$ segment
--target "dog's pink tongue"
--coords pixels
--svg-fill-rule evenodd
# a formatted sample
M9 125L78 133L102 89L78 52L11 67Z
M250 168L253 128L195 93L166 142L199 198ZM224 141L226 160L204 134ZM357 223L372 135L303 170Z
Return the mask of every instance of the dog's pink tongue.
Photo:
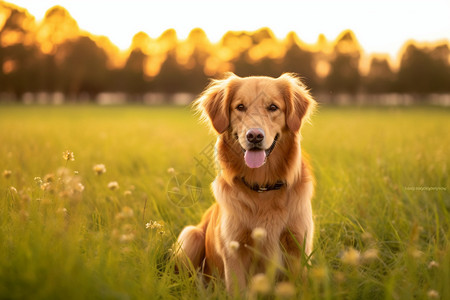
M248 167L253 168L257 168L261 167L264 163L265 162L266 154L264 150L249 150L245 152L245 154L244 158Z

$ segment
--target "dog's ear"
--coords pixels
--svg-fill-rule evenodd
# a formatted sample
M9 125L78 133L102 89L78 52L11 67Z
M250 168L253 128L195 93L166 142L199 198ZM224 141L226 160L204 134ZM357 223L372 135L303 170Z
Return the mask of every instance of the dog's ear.
M286 124L289 129L294 132L299 131L302 125L309 120L309 118L316 105L316 102L310 94L303 83L302 83L298 77L291 73L285 73L277 79L280 85L281 92L285 101L286 107Z
M202 114L203 119L210 120L212 125L216 131L220 134L226 131L230 124L230 111L229 107L234 93L236 89L237 82L239 77L229 72L224 79L217 80L213 80L205 90L195 102L194 105L198 111Z

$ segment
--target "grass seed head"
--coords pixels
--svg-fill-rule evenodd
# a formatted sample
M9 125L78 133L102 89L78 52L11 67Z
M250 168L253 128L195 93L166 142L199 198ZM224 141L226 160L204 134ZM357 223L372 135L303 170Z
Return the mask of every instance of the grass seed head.
M327 271L325 267L323 266L319 267L316 267L311 270L311 273L312 277L320 281L326 278L327 276Z
M126 217L130 218L133 217L134 213L132 209L130 207L126 206L122 208L122 214Z
M81 193L82 192L84 191L85 187L82 183L77 183L75 186L75 190Z
M334 273L334 276L333 276L336 282L340 283L344 282L346 278L345 273L341 272L342 271L338 271Z
M41 190L46 191L50 191L52 188L51 184L49 182L45 182L40 185Z
M39 186L42 185L43 181L42 181L41 177L34 177L34 180Z
M129 234L122 234L119 239L119 241L123 243L127 243L133 241L135 237L136 236L132 233L127 233Z
M66 216L68 212L68 210L64 207L60 208L58 208L56 212L61 215L62 215Z
M365 242L369 242L373 240L373 236L369 231L368 233L367 231L363 233L361 237L362 237L362 238Z
M412 258L417 259L421 258L423 256L423 252L418 249L417 249L413 247L412 247L408 249L409 254Z
M75 154L71 151L67 150L63 152L63 159L67 161L73 161L75 160L74 155Z
M151 229L162 230L164 226L163 226L162 222L154 221L151 220L150 222L146 223L146 229Z
M129 218L132 218L134 216L134 212L130 207L126 206L125 207L124 206L120 212L116 214L115 218L118 220Z
M50 183L55 181L55 175L52 173L48 173L50 174L46 174L44 177L43 181L46 182Z

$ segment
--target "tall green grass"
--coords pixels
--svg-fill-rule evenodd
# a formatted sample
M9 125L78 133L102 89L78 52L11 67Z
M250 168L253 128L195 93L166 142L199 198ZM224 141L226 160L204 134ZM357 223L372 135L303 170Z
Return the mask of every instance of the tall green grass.
M187 108L113 107L79 106L45 107L1 106L0 111L0 197L0 299L155 299L228 298L222 283L219 279L205 286L197 278L173 273L173 264L169 259L171 246L182 226L198 223L203 211L214 201L208 188L213 177L197 163L199 159L213 170L213 165L203 153L213 145L215 139ZM315 250L311 267L305 278L291 279L297 297L304 299L390 299L431 298L450 299L450 212L449 177L450 113L449 109L426 107L384 108L323 107L304 129L303 148L310 156L316 179L316 192L313 202L316 227ZM193 173L202 189L202 194L193 205L182 207L167 197L167 193L172 187L174 174L180 176ZM94 164L105 164L107 173L98 175L93 171ZM66 150L74 151L75 161L65 161L61 153ZM278 288L270 284L269 296L282 297ZM159 221L163 228L145 228L149 221ZM110 190L107 184L116 180L120 189Z

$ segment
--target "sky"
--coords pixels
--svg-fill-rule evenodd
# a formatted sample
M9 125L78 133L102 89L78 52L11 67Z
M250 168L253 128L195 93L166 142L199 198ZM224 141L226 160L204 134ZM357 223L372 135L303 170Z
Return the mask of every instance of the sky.
M430 0L426 1L404 0L385 0L371 1L358 0L276 1L239 0L180 1L170 0L166 1L132 0L123 1L115 0L10 0L9 2L25 8L39 21L44 17L46 10L55 5L60 5L66 8L78 23L79 27L94 34L106 36L122 50L129 48L133 36L139 31L143 31L155 38L167 29L173 28L177 31L179 38L186 38L191 29L199 27L205 31L211 41L216 42L229 30L244 30L251 31L264 27L270 27L278 38L284 38L288 32L295 31L305 43L316 43L319 34L323 34L330 40L334 40L343 30L352 29L363 49L368 53L386 53L395 58L405 41L430 42L450 40L450 0Z

